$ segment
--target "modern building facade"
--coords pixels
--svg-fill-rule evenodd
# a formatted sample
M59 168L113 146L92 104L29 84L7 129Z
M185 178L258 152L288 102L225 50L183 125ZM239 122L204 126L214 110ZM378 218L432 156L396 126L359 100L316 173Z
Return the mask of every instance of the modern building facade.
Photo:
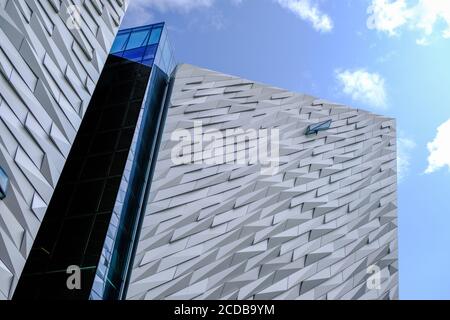
M127 299L398 299L398 284L396 186L396 140L395 121L389 118L246 80L188 65L179 65L176 73L165 126L127 295ZM249 136L249 143L216 143L213 138L201 150L220 149L224 145L230 147L212 162L205 161L214 151L197 163L174 164L174 132L194 132L197 121L202 121L205 138L207 130L222 132L239 129L243 131L278 128L279 135L279 161L277 170L264 174L258 161L236 165L237 153L256 145L250 142L261 137ZM230 155L231 162L219 161ZM187 152L196 152L193 146Z
M79 127L86 111L123 16L128 5L128 0L103 0L83 1L61 0L0 0L0 186L1 190L0 211L0 299L10 299L13 295L24 266L50 202Z
M18 50L36 78L34 90L22 85L30 73L11 67L5 74L6 60L2 59L2 77L0 117L0 298L7 299L314 299L398 299L397 216L396 207L396 131L393 119L186 64L176 66L164 23L118 31L113 44L112 39L126 6L124 1L84 1L82 10L100 17L83 19L82 34L91 33L88 39L93 47L91 60L83 49L74 52L79 40L70 27L60 36L40 37L26 35L20 45L1 46L0 54ZM23 3L36 10L29 21L39 20L42 8L58 22L63 16L55 1L2 1L1 37L14 33L6 22L15 21ZM31 39L45 47L42 65L29 62L30 56L19 50ZM80 286L67 285L72 272L80 274ZM73 104L82 98L73 118L68 103ZM100 39L109 39L99 54ZM84 74L93 82L78 82ZM17 110L10 107L18 101L22 103ZM94 28L92 21L104 21ZM71 46L62 46L61 37ZM62 69L61 78L54 79Z

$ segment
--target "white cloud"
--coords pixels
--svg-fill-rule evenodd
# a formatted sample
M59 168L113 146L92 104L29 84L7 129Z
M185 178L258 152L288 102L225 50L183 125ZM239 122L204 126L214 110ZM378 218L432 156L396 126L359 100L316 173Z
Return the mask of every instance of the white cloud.
M369 29L373 29L384 32L391 36L398 35L401 28L406 27L411 30L419 31L420 35L415 43L421 45L428 45L428 39L434 32L438 25L444 25L444 30L442 30L441 35L444 38L450 38L450 0L445 0L373 0L368 9L369 17L367 24Z
M428 163L428 167L425 172L425 173L429 174L433 173L447 166L450 170L450 118L448 121L439 126L437 130L437 134L434 140L427 145L429 152Z
M407 7L405 0L400 0L392 2L389 0L373 0L371 5L368 9L368 13L371 14L367 22L368 28L370 29L374 29L385 32L392 36L397 34L397 29L407 23L410 13Z
M412 140L408 138L402 136L398 139L397 154L397 161L398 175L399 181L403 180L409 172L410 168L411 153L416 146L416 143Z
M162 12L171 11L176 11L182 13L188 13L194 9L203 8L209 8L219 2L216 0L132 0L129 6L127 15L125 16L124 27L135 26L153 22L153 13L155 9ZM321 32L330 32L333 28L333 22L329 16L323 13L315 2L318 0L273 0L283 8L295 13L299 18L312 24L314 29ZM228 0L232 4L238 6L242 4L244 0ZM222 28L222 24L217 25L217 19L212 19L212 26Z
M366 104L369 106L380 108L386 108L386 95L385 80L378 73L370 73L363 69L359 69L354 71L346 70L340 70L336 71L336 78L342 87L342 91L347 95L351 96L353 100Z
M282 7L291 11L299 17L299 18L312 24L313 28L317 30L323 32L330 32L333 28L333 22L329 16L321 11L317 5L312 4L310 0L276 0L280 5Z

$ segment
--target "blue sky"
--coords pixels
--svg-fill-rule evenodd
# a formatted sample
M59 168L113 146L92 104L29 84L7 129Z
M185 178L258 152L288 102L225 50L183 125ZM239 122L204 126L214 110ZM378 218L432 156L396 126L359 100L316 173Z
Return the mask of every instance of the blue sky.
M400 182L399 183L400 295L402 299L450 299L450 203L449 196L450 184L450 0L132 0L123 27L163 21L168 24L170 36L178 62L184 62L330 100L397 118Z

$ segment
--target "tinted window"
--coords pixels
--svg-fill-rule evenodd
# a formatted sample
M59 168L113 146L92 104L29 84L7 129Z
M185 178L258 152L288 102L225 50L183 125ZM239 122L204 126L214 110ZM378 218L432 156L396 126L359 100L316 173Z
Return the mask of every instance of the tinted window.
M149 30L145 30L141 31L136 31L132 33L128 42L126 50L127 49L128 50L133 49L144 46L146 45L146 41L148 37L149 33Z
M126 42L129 36L129 34L125 34L121 35L118 35L115 40L112 47L111 51L112 53L116 53L124 50L125 48Z

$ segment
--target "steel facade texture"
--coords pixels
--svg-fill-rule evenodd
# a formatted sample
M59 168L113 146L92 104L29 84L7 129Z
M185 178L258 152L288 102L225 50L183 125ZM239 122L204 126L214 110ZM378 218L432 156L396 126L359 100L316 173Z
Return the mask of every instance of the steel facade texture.
M398 299L396 131L393 119L246 80L188 65L180 65L177 70L157 163L128 292L128 299ZM280 132L280 163L278 172L270 176L261 174L261 165L257 163L239 167L234 164L174 164L172 153L175 143L171 137L178 128L193 132L195 121L202 121L203 125L223 132L231 128L251 129L278 128ZM309 135L304 134L308 127L332 119L331 128Z

